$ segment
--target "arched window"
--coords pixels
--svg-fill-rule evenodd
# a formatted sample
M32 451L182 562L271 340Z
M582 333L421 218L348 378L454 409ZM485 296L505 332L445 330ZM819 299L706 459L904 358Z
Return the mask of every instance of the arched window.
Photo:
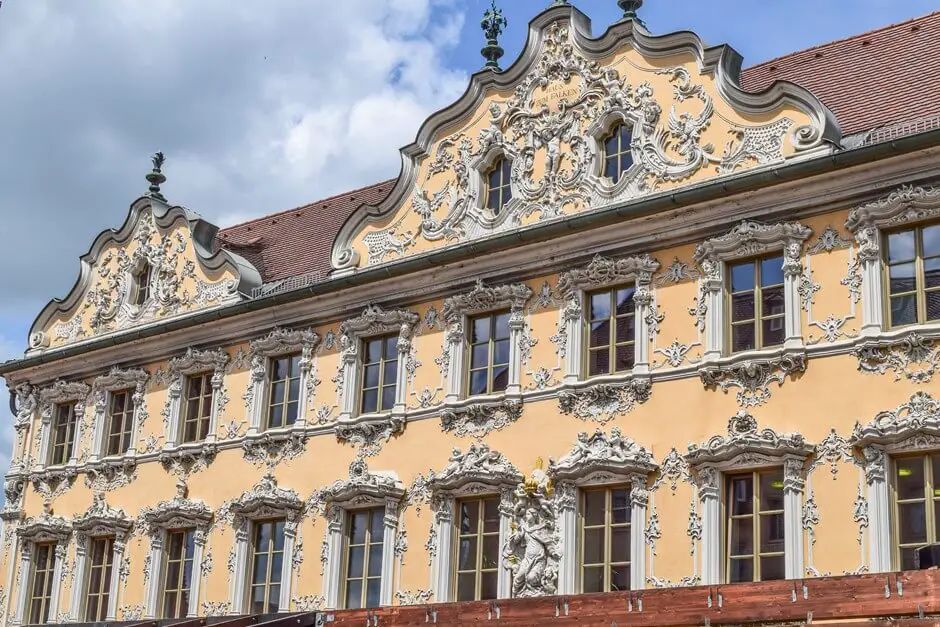
M134 294L133 303L138 306L144 305L150 299L150 289L152 269L151 265L145 261L141 266L134 274L133 278L134 282Z
M501 156L487 173L487 199L486 208L490 209L494 214L498 215L504 206L508 203L512 196L510 184L510 176L511 164L510 160Z
M624 123L620 123L614 127L610 134L605 140L605 164L604 175L615 183L619 182L621 175L633 165L633 158L631 150L632 136L632 127Z

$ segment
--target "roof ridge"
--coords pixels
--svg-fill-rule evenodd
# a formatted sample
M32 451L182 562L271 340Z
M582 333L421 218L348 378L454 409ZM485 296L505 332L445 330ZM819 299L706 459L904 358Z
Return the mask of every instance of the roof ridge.
M344 196L354 195L359 192L380 186L389 183L393 183L398 179L396 178L388 179L368 185L364 185L355 189L337 193L331 196L301 205L267 214L262 215L252 219L225 227L219 230L219 235L236 228L253 224L297 211L309 208L315 205L332 202Z
M842 44L849 41L861 39L909 24L916 22L923 21L936 16L940 16L940 11L934 11L929 13L902 21L890 24L839 39L835 39L806 48L788 53L747 67L744 71L752 70L784 60L807 52Z

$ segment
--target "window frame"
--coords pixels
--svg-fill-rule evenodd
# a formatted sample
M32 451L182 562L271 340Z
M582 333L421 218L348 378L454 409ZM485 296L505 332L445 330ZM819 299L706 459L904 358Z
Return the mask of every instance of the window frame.
M214 371L202 371L183 375L184 392L181 405L181 417L179 444L191 444L207 440L211 431L213 414L215 407L215 389L212 381L216 375ZM200 394L195 397L191 397L191 384L197 377L200 381ZM195 422L195 437L187 440L187 426ZM197 400L197 416L194 418L190 416L190 405L193 400ZM204 424L205 435L200 435Z
M104 451L106 457L124 455L134 441L135 421L136 413L135 388L126 387L109 391L108 395L106 415L108 426L105 436L105 442ZM122 417L121 428L117 433L115 429L115 397L122 394L125 398L123 409L120 413ZM116 436L118 445L117 450L113 450L112 441Z
M724 292L725 330L725 352L730 356L752 351L775 350L783 347L786 341L786 330L787 308L785 302L783 313L764 316L762 297L764 289L780 289L785 299L786 283L785 275L782 282L766 286L762 285L762 266L765 261L779 258L782 266L785 258L783 253L769 252L761 255L726 261L726 274ZM736 294L754 293L753 317L743 321L733 321L733 299ZM732 291L733 267L753 265L753 290ZM754 347L738 350L733 347L734 327L749 324L754 325ZM783 326L783 340L780 344L765 345L763 326L764 320L779 320Z
M53 405L51 431L51 438L48 465L53 466L65 466L74 456L74 449L79 428L79 423L78 400L57 402ZM68 419L65 427L66 439L63 443L59 443L59 434L61 409L68 407ZM59 456L56 451L60 446L63 454Z
M384 541L384 519L386 510L384 505L374 505L364 508L342 510L345 517L343 535L343 554L340 569L342 580L340 584L340 598L343 609L374 609L382 606L381 599L384 553L386 549ZM364 543L353 545L351 540L352 520L355 514L367 512L367 522L364 539ZM361 577L350 577L349 569L352 547L363 546L363 560ZM348 598L348 588L350 581L359 581L363 583L360 593L360 605L355 608L349 607ZM381 546L379 576L368 576L371 550L374 546ZM368 586L370 580L377 580L379 587L379 604L374 606L368 606ZM373 538L372 529L374 518L381 511L381 531L377 543Z
M583 320L582 324L584 336L587 340L583 343L582 360L582 370L585 379L609 376L620 376L631 373L636 366L639 359L637 348L637 312L638 304L635 299L637 289L636 282L619 284L590 290L585 290L584 295ZM591 327L594 322L592 318L592 296L606 293L610 296L608 323L611 323L608 335L608 372L591 374L590 369L591 356L593 352L591 344ZM627 317L633 317L633 332L629 340L621 342L616 342L616 320ZM616 356L616 348L629 344L632 348L632 363L629 369L622 370L615 370ZM632 313L620 315L616 314L616 293L622 290L632 290L629 300L632 304Z
M184 619L188 616L191 603L190 595L193 591L193 575L196 558L196 537L197 529L193 527L164 529L164 540L165 552L161 577L162 583L160 591L160 614L163 619ZM167 611L167 603L170 592L169 584L170 564L179 562L180 566L176 587L171 590L176 596L176 615L170 616ZM172 549L172 536L182 534L181 552L179 559L174 559ZM183 588L187 570L189 574L189 584L188 588ZM184 591L186 601L184 605L182 601Z
M724 541L723 545L724 563L724 578L726 583L749 583L745 581L731 582L731 565L735 559L745 559L744 554L732 555L731 539L733 530L731 522L735 519L752 518L752 550L749 557L752 562L752 578L750 582L773 581L777 580L762 580L761 575L761 557L779 557L783 559L784 571L784 580L786 576L786 524L783 522L783 551L761 552L761 516L785 516L786 506L785 496L782 500L783 508L776 510L761 510L761 486L760 477L769 473L779 474L781 478L781 496L783 496L783 486L784 468L780 466L764 466L746 470L723 473L723 484L725 495L722 505L723 509ZM732 486L734 481L749 477L752 483L752 513L735 515L731 506L733 495ZM802 536L799 541L803 541Z
M499 154L482 173L483 185L483 207L492 217L497 218L503 214L504 210L513 198L511 175L513 160L507 154ZM496 207L490 207L490 196L494 190L498 192L499 200ZM494 189L490 178L497 173L499 178L499 184ZM508 193L508 198L503 197Z
M501 548L499 523L501 516L499 509L501 499L499 495L493 494L483 494L479 495L467 495L454 499L454 539L453 546L450 550L453 563L451 582L451 597L455 602L459 602L459 582L461 574L474 573L474 598L468 601L494 600L499 597L499 575L501 559L499 552ZM461 534L461 505L470 502L475 502L479 505L475 531L471 534ZM460 570L460 548L461 538L475 538L477 546L473 570ZM483 540L487 537L497 537L497 554L496 565L492 568L483 568ZM485 532L485 508L488 501L495 502L497 517L497 531ZM482 599L482 585L483 575L491 573L495 578L496 596L492 599Z
M87 580L85 584L82 615L85 622L103 622L107 620L110 605L112 601L111 596L112 582L115 576L114 567L114 550L117 540L116 535L88 536L89 549L88 568ZM95 557L95 544L104 541L106 549L103 553L103 564L96 564ZM97 618L90 616L90 599L94 596L98 598L97 613ZM96 570L100 573L99 592L91 593L92 583L95 577Z
M470 398L506 393L511 384L510 377L513 362L512 339L513 335L511 325L512 311L507 309L498 309L492 311L478 313L467 317L466 333L464 340L466 342L465 361L464 367L465 373L463 384L465 397ZM472 369L473 347L482 346L484 342L473 343L474 321L489 318L489 336L486 341L487 353L486 379L487 383L486 391L474 393L471 388L473 372L481 372L482 368ZM495 364L495 344L500 341L506 341L509 345L506 364ZM493 370L504 365L506 369L506 387L500 390L494 390L495 379ZM505 338L496 338L497 318L504 315L507 319L507 334Z
M633 567L633 535L635 531L633 524L633 511L632 486L624 483L611 483L609 484L588 484L580 487L578 497L578 541L577 588L580 594L585 594L584 585L584 573L586 568L591 567L595 568L600 567L604 570L604 589L596 592L605 592L624 591L611 589L611 568L625 565L628 569L627 590L632 589ZM585 564L587 529L604 529L604 547L602 551L604 563ZM603 492L605 500L604 509L604 522L600 525L586 525L587 494L591 492ZM627 528L629 535L627 544L630 560L627 562L612 562L613 542L613 530ZM627 494L628 523L614 523L612 519L612 496L614 490L624 490Z
M272 601L272 589L276 584L278 593L273 602L278 607L273 611L277 613L280 609L281 590L284 585L290 585L282 580L285 562L286 528L288 522L285 517L255 518L250 521L250 528L251 538L248 544L249 551L248 555L245 584L246 588L245 602L247 607L246 613L251 615L261 615L271 613L267 611L255 614L253 610L253 590L260 586L264 586L264 603L269 608ZM259 554L257 547L257 539L260 534L260 528L265 525L272 525L272 531L269 541L270 549L264 552L267 558L266 580L261 584L256 583L253 575L257 558ZM276 553L280 553L282 562L281 570L277 574L278 580L275 585L271 580L274 573L273 558ZM281 525L281 551L273 550L276 545L274 532L279 524Z
M926 287L924 246L923 241L923 233L925 229L932 227L940 228L940 221L919 221L880 232L882 251L880 263L882 278L882 305L885 327L888 331L893 331L919 325L940 324L940 317L931 320L927 320L927 294L935 292L940 294L940 285L930 288ZM915 248L913 260L903 263L914 263L914 290L892 294L891 287L889 254L890 254L889 240L892 235L913 231ZM891 306L893 297L915 295L915 321L896 325L892 324ZM940 260L940 253L927 259Z
M891 537L892 559L898 570L903 569L902 558L902 552L906 549L916 550L924 546L938 543L937 508L940 499L934 479L935 465L934 457L939 458L935 461L940 464L940 451L933 450L909 451L891 456L889 466L892 472L888 483L891 494ZM920 459L924 468L924 492L921 499L899 499L898 480L899 475L898 462L911 459ZM907 543L902 546L900 534L900 505L918 502L924 503L924 515L925 539L923 543Z
M151 288L153 268L149 261L143 261L138 269L136 269L132 275L133 289L131 304L137 307L143 307L151 300Z
M299 421L302 408L301 399L303 395L302 385L304 381L303 354L299 350L266 357L267 362L266 367L265 394L263 416L263 430L284 429L292 428ZM275 361L286 360L288 368L286 378L278 379L273 379L275 372L274 367ZM273 403L274 388L276 383L284 383L284 400L279 403ZM273 426L271 418L271 413L275 406L280 406L279 414L283 424ZM292 422L288 423L289 410L290 404L296 404L297 412ZM290 400L291 383L297 380L297 396L296 400ZM293 368L296 360L297 371L295 376Z
M401 340L399 332L391 332L384 334L360 338L361 366L358 373L356 407L357 415L367 415L392 412L398 400L399 369L403 366L398 345ZM379 372L377 386L366 388L365 384L367 368L374 365L378 365ZM380 357L378 362L367 362L369 342L381 341ZM376 389L377 395L375 410L366 411L364 407L365 401L365 392ZM396 363L395 378L391 384L385 383L386 366L392 362ZM384 407L384 391L390 387L393 391L393 399L390 407ZM388 344L393 339L395 343L392 359L386 357Z
M632 145L634 136L633 124L625 120L617 120L599 139L599 144L602 150L602 176L614 185L619 184L624 179L624 175L636 164L632 151ZM607 174L607 167L611 160L616 160L617 166L617 173L613 178ZM610 154L608 142L615 139L617 143L617 150L614 154ZM627 133L628 143L626 147L623 146L624 129ZM624 156L629 156L629 166L623 166Z
M32 542L30 572L27 594L26 624L44 624L50 622L50 610L52 605L53 595L57 593L54 578L57 558L56 551L59 543L55 540ZM42 596L36 597L36 579L41 573L43 577L43 583ZM46 549L46 559L41 570L38 560L39 553L42 548ZM40 603L39 616L34 616L35 603L38 599Z

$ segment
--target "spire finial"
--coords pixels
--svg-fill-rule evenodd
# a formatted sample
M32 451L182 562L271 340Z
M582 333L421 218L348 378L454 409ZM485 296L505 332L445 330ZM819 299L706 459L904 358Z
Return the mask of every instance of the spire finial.
M166 181L166 176L162 174L162 167L165 161L165 158L162 152L157 152L151 157L153 168L151 172L146 175L146 180L150 183L149 190L149 194L158 200L165 201L165 197L161 194L160 185Z
M637 13L643 4L643 0L618 0L618 6L624 11L623 20L634 20L643 26L643 21L638 17Z
M500 70L498 62L505 52L499 45L498 39L508 24L508 23L501 10L496 5L495 0L492 0L491 7L484 14L481 25L487 40L487 45L480 51L486 60L485 67L498 71Z

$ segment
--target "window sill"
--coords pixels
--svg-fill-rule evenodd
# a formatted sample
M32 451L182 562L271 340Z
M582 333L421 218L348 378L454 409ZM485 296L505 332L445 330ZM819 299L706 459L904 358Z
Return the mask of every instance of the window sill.
M451 432L458 436L484 437L494 431L501 430L521 418L523 401L521 396L502 393L497 395L475 396L453 403L445 403L441 413L441 427L446 432Z

